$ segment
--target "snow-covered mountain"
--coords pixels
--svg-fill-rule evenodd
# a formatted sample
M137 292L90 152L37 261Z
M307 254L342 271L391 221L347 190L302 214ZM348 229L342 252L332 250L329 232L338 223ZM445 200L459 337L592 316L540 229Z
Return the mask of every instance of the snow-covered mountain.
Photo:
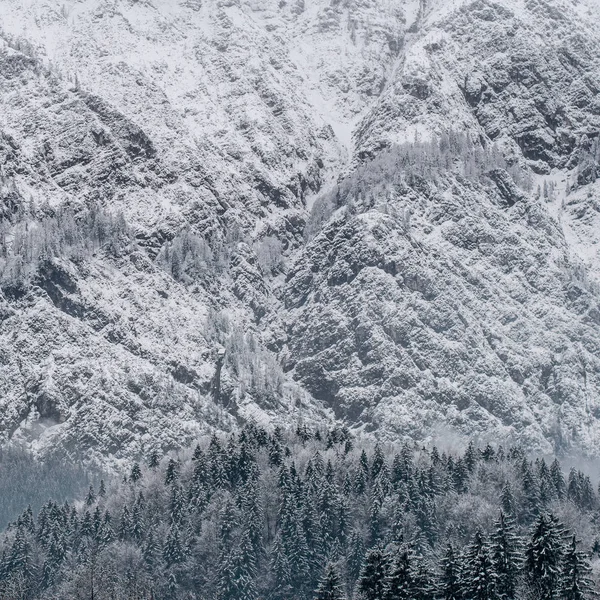
M40 453L87 451L91 460L130 458L155 447L175 448L214 428L228 429L247 417L285 424L336 419L390 437L438 438L483 437L521 442L544 453L575 448L594 455L600 454L600 95L599 5L591 0L426 0L0 0L0 153L2 241L0 313L0 420L3 436L25 442ZM225 350L219 388L215 380Z

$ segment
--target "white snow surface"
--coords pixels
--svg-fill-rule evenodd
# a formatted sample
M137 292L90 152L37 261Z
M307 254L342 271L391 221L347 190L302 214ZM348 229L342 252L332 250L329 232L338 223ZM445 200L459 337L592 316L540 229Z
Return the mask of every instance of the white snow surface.
M103 463L126 461L154 447L174 449L211 430L233 428L240 417L273 423L345 421L355 429L431 441L444 435L519 441L541 452L578 450L600 454L600 182L578 182L577 159L581 136L598 136L600 129L599 3L592 0L350 0L334 4L321 0L0 0L0 74L0 133L15 144L11 175L3 181L3 199L12 188L33 205L96 202L122 215L146 243L129 258L114 259L99 253L82 266L59 260L54 267L73 283L60 302L39 285L17 300L0 296L0 399L2 436L23 442L42 455L58 448ZM302 234L310 209L367 158L394 144L431 140L453 131L501 148L508 160L533 174L532 192L509 192L489 180L476 184L453 176L407 188L375 192L378 200L335 211L309 243ZM177 283L152 260L160 245L184 228L223 240L239 229L242 240L226 273L189 284ZM218 342L243 355L228 362L222 375L231 404L216 406L209 394ZM267 272L256 256L265 238L279 238L284 258L283 272ZM276 374L279 384L261 396L263 373ZM534 191L553 181L553 199L536 199ZM49 68L50 74L18 61L29 54ZM409 208L413 215L408 236L398 216ZM214 329L215 314L224 325L218 341Z

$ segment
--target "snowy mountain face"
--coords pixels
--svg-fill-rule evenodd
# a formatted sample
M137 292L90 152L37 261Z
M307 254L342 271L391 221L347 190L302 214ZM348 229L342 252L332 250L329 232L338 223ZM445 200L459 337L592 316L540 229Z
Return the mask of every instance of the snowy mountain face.
M576 450L600 454L600 37L595 30L600 8L591 0L410 1L393 0L0 0L0 210L2 243L0 313L0 420L3 437L25 442L38 453L86 451L90 461L129 459L154 448L178 448L211 429L231 429L241 418L285 424L339 420L385 437L429 440L473 437L520 442L541 453Z

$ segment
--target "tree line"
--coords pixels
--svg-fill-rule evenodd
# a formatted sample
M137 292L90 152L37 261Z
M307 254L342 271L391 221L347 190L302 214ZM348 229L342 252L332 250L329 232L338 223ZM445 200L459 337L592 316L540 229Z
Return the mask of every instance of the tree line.
M424 184L433 184L439 187L447 187L455 180L477 184L489 183L488 173L498 169L505 169L518 187L528 192L532 190L533 185L531 173L516 163L509 164L496 144L485 145L462 132L451 131L425 140L418 139L391 145L372 156L364 156L364 162L338 183L334 189L319 197L314 203L306 228L305 235L309 240L316 235L335 210L345 205L357 212L393 205L393 197L410 197L412 190L422 190Z
M251 422L235 435L200 440L194 450L163 456L153 450L126 469L122 477L90 487L86 495L74 502L47 501L36 515L29 507L1 534L0 597L4 599L159 599L213 598L217 600L299 599L336 600L355 598L363 600L482 600L524 598L583 600L595 595L590 563L597 560L600 549L599 498L590 477L574 468L566 475L557 460L532 459L520 448L476 448L472 443L463 453L448 453L409 445L386 446L352 438L347 429L313 430L300 424L295 431L268 431Z

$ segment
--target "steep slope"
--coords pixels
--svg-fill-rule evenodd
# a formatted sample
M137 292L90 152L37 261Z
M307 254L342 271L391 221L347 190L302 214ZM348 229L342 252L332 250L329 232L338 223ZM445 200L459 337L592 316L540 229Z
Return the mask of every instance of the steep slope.
M67 2L2 0L0 65L3 255L0 335L3 436L23 439L39 451L90 449L94 458L134 456L151 447L178 447L208 428L232 428L238 416L287 422L336 418L392 436L484 435L518 440L545 452L577 446L594 455L600 451L600 360L598 218L600 41L592 25L599 8L592 2L513 0L463 2L362 0L202 0L170 1L88 0ZM218 394L214 385L224 347L225 357Z
M401 434L424 438L458 431L501 439L515 436L548 453L575 444L595 453L598 446L598 411L600 330L598 287L593 278L599 266L596 234L591 233L598 209L595 188L583 170L600 131L597 108L598 38L568 3L476 1L459 6L433 5L420 21L421 32L408 41L392 80L358 126L355 139L358 157L375 157L358 176L339 187L334 202L325 198L321 206L341 207L297 259L286 288L289 340L288 365L312 393L344 415ZM458 146L452 147L452 131L501 148L513 174L529 192L518 189L505 170L483 165L473 179L475 156L467 144L464 164L449 163L445 155L455 157ZM381 149L408 142L408 149L381 153Z
M54 448L120 456L136 455L150 446L173 447L186 444L207 427L229 428L234 422L230 414L248 411L260 419L266 411L290 415L286 402L302 404L305 395L285 385L275 363L252 331L252 322L266 311L269 295L254 250L241 242L249 233L278 235L286 246L295 246L302 237L304 195L319 188L324 159L334 163L338 154L331 132L321 124L303 127L312 118L286 106L256 72L245 77L237 92L221 81L229 107L215 101L224 116L207 135L197 114L194 127L185 123L185 109L166 99L165 90L138 78L142 75L131 68L130 78L114 71L115 85L107 85L107 73L88 75L101 86L102 97L76 81L69 82L57 67L46 65L31 46L11 38L2 55L2 168L5 227L3 276L2 371L3 434L32 442L42 453ZM56 211L68 203L76 222L84 218L89 205L121 215L127 245L116 254L99 243L76 262L61 254L63 232L58 228L61 250L38 248L61 216ZM193 256L193 284L185 271L173 282L173 258L160 266L151 259L184 227L193 229L188 238L200 248ZM215 406L211 386L221 341L229 356L222 377L220 403ZM42 4L43 32L52 40L63 13ZM235 111L236 97L245 97L247 118ZM204 97L193 104L208 111L209 101ZM30 226L33 239L16 235ZM295 99L288 81L284 100ZM103 65L99 55L85 64ZM206 63L215 70L219 63L214 57ZM320 412L314 407L306 412L309 419ZM232 65L221 64L220 79ZM235 112L236 123L226 117L228 110ZM124 62L117 68L129 72Z

